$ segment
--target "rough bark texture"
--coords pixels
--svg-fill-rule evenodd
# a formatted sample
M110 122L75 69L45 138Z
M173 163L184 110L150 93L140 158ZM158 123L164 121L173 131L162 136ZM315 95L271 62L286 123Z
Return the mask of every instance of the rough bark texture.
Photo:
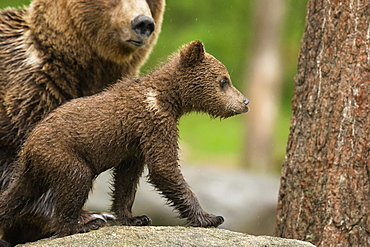
M276 235L309 241L319 246L370 246L370 158L369 143L370 129L369 98L370 90L370 6L368 1L346 1L310 0L307 7L306 29L302 41L297 75L295 79L295 91L293 101L293 116L291 120L291 129L287 149L287 154L283 167L279 200Z
M181 227L107 227L99 230L83 234L77 234L63 238L49 239L44 239L39 241L18 246L30 247L34 246L41 247L77 246L82 247L128 246L136 246L140 247L144 246L157 247L169 246L194 247L238 246L251 247L271 247L275 246L286 247L314 247L310 243L294 240L264 236L253 236L221 229L216 229Z

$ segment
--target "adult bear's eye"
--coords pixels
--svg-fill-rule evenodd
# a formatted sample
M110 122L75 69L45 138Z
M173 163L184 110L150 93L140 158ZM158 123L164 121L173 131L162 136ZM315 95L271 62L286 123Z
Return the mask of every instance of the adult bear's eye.
M224 77L219 81L219 83L221 88L224 89L229 83L229 82L228 78Z

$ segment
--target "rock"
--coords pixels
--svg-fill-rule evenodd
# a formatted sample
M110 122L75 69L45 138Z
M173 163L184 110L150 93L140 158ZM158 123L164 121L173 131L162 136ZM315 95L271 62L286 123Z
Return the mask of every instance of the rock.
M174 227L156 227L106 227L96 231L92 231L88 233L71 235L63 238L52 238L40 240L36 242L16 246L31 247L33 246L42 247L74 246L85 247L128 246L148 246L152 247L175 246L189 247L192 246L202 247L217 246L251 246L255 247L284 246L292 246L296 247L313 246L312 244L302 241L286 239L267 236L253 236L222 229L208 228Z

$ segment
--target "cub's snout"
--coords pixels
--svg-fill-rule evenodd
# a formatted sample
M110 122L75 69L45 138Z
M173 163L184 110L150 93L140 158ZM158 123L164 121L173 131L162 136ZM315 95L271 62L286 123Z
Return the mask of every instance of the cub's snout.
M238 101L236 103L232 102L230 109L233 113L232 115L236 115L248 112L249 110L248 103L249 105L249 100L243 96L244 97L240 100L236 100Z
M228 103L226 104L226 108L231 116L240 114L245 113L249 111L249 106L248 108L249 101L245 96L232 85L231 85L227 91L225 92L228 100Z
M249 105L249 101L246 97L243 102L243 103L245 107L245 111L243 112L248 112L249 110L248 103Z

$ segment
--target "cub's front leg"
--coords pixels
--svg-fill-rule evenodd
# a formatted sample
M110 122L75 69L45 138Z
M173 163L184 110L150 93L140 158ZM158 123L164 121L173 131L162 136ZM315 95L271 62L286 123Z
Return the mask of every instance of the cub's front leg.
M160 193L168 200L170 205L174 207L180 214L180 218L186 218L189 226L204 227L216 227L224 222L224 218L221 216L215 216L204 211L200 205L195 195L191 190L181 173L178 162L178 149L177 138L168 138L163 141L163 137L167 135L160 135L160 137L149 144L151 148L147 150L144 148L145 159L149 170L149 182L153 184Z
M147 216L132 216L132 206L134 201L138 183L139 183L139 179L143 171L144 167L143 161L139 157L134 157L127 160L120 165L114 169L114 183L113 202L111 210L115 213L117 217L116 222L121 225L134 226L145 226L151 224L151 219Z

